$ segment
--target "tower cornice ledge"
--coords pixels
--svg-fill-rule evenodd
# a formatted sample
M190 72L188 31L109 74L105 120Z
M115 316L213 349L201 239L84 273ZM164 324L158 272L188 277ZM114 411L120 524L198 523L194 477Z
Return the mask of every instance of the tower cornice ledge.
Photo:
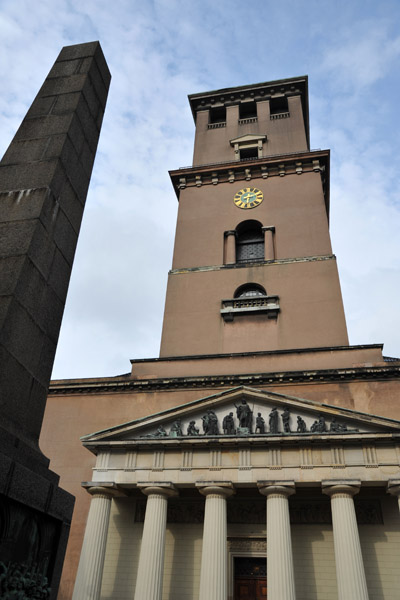
M296 170L296 163L301 161L306 170L308 164L311 170L329 170L330 149L321 150L317 149L315 150L297 151L292 153L271 155L260 158L241 160L234 160L198 165L187 166L177 169L168 171L178 197L183 184L178 181L182 178L187 178L187 186L192 185L198 185L197 175L202 177L201 185L212 184L213 174L218 173L219 182L227 181L232 182L237 181L247 178L245 171L251 169L251 177L266 177L275 175L282 176L282 169L280 165L284 164L287 171L285 174L292 174L289 167L293 166L293 174L299 174L298 165ZM316 160L320 160L321 164L319 168L312 162ZM260 168L264 166L268 167L268 171L264 171ZM235 177L232 181L232 170Z
M216 163L183 167L169 172L176 195L179 200L181 190L191 187L200 187L204 185L217 185L221 183L232 183L262 178L266 179L270 177L282 177L294 175L298 176L304 173L320 173L322 181L327 213L329 216L329 194L330 150L310 150L285 154L273 155L254 159Z
M400 378L400 365L386 367L382 366L335 369L330 369L261 373L251 373L205 376L171 377L118 380L114 378L101 378L94 380L65 380L51 383L48 396L79 394L83 395L120 392L133 393L154 392L155 390L204 389L217 389L227 387L262 385L275 386L282 385L331 383L341 383L355 381L380 381Z

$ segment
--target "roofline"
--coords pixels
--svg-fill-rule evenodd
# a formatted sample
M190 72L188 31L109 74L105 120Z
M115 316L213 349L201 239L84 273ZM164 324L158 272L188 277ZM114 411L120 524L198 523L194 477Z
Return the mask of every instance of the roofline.
M229 93L234 97L229 99L225 104L234 104L241 101L239 96L240 92L251 91L257 92L266 99L271 95L271 92L264 88L274 88L278 86L287 87L296 84L301 85L303 89L301 90L304 118L304 122L308 147L310 147L309 114L308 87L308 75L303 75L295 77L270 81L246 85L201 92L188 95L188 98L194 120L196 122L196 106L199 104L204 105L204 109L207 109L207 104L213 104L218 96L220 97ZM289 89L285 92L289 95L296 91Z

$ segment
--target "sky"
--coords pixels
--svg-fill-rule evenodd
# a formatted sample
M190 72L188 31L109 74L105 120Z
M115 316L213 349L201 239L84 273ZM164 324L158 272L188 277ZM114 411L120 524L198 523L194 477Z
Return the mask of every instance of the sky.
M400 2L396 0L309 0L305 3L295 0L254 0L245 3L234 0L37 0L0 0L0 156L4 153L62 46L99 40L113 76L74 263L53 373L54 379L111 376L129 372L131 358L158 357L167 277L171 265L177 208L177 201L167 171L191 164L195 128L186 95L204 91L304 75L309 75L311 148L331 149L331 232L333 251L337 255L350 344L384 343L384 355L400 357L400 320L398 307L400 286L400 174L398 153L400 145L398 109L400 93Z

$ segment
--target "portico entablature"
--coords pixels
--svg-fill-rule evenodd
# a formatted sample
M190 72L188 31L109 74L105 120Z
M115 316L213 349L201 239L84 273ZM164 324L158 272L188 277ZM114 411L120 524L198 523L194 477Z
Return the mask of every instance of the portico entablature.
M202 481L217 478L241 487L256 486L258 481L276 478L291 480L298 485L316 485L331 478L358 479L364 485L383 486L400 475L400 422L288 396L243 388L237 388L227 392L213 395L158 414L85 437L82 443L98 457L93 475L93 481L108 481L122 487L135 487L140 482L153 481L172 482L179 487L192 487Z

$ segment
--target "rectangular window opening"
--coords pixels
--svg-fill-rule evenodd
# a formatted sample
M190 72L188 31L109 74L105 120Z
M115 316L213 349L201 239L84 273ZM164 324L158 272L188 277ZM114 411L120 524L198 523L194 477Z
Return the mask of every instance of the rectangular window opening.
M250 102L244 102L239 105L239 118L242 119L256 118L257 116L257 104L254 100Z
M285 113L289 111L288 104L288 100L285 96L281 96L279 97L271 98L270 101L270 114L274 114Z
M221 123L226 122L226 107L222 106L220 107L215 107L210 109L209 114L209 122L210 124Z
M249 160L258 158L258 149L259 148L255 147L254 148L250 148L240 149L240 159L243 160Z

